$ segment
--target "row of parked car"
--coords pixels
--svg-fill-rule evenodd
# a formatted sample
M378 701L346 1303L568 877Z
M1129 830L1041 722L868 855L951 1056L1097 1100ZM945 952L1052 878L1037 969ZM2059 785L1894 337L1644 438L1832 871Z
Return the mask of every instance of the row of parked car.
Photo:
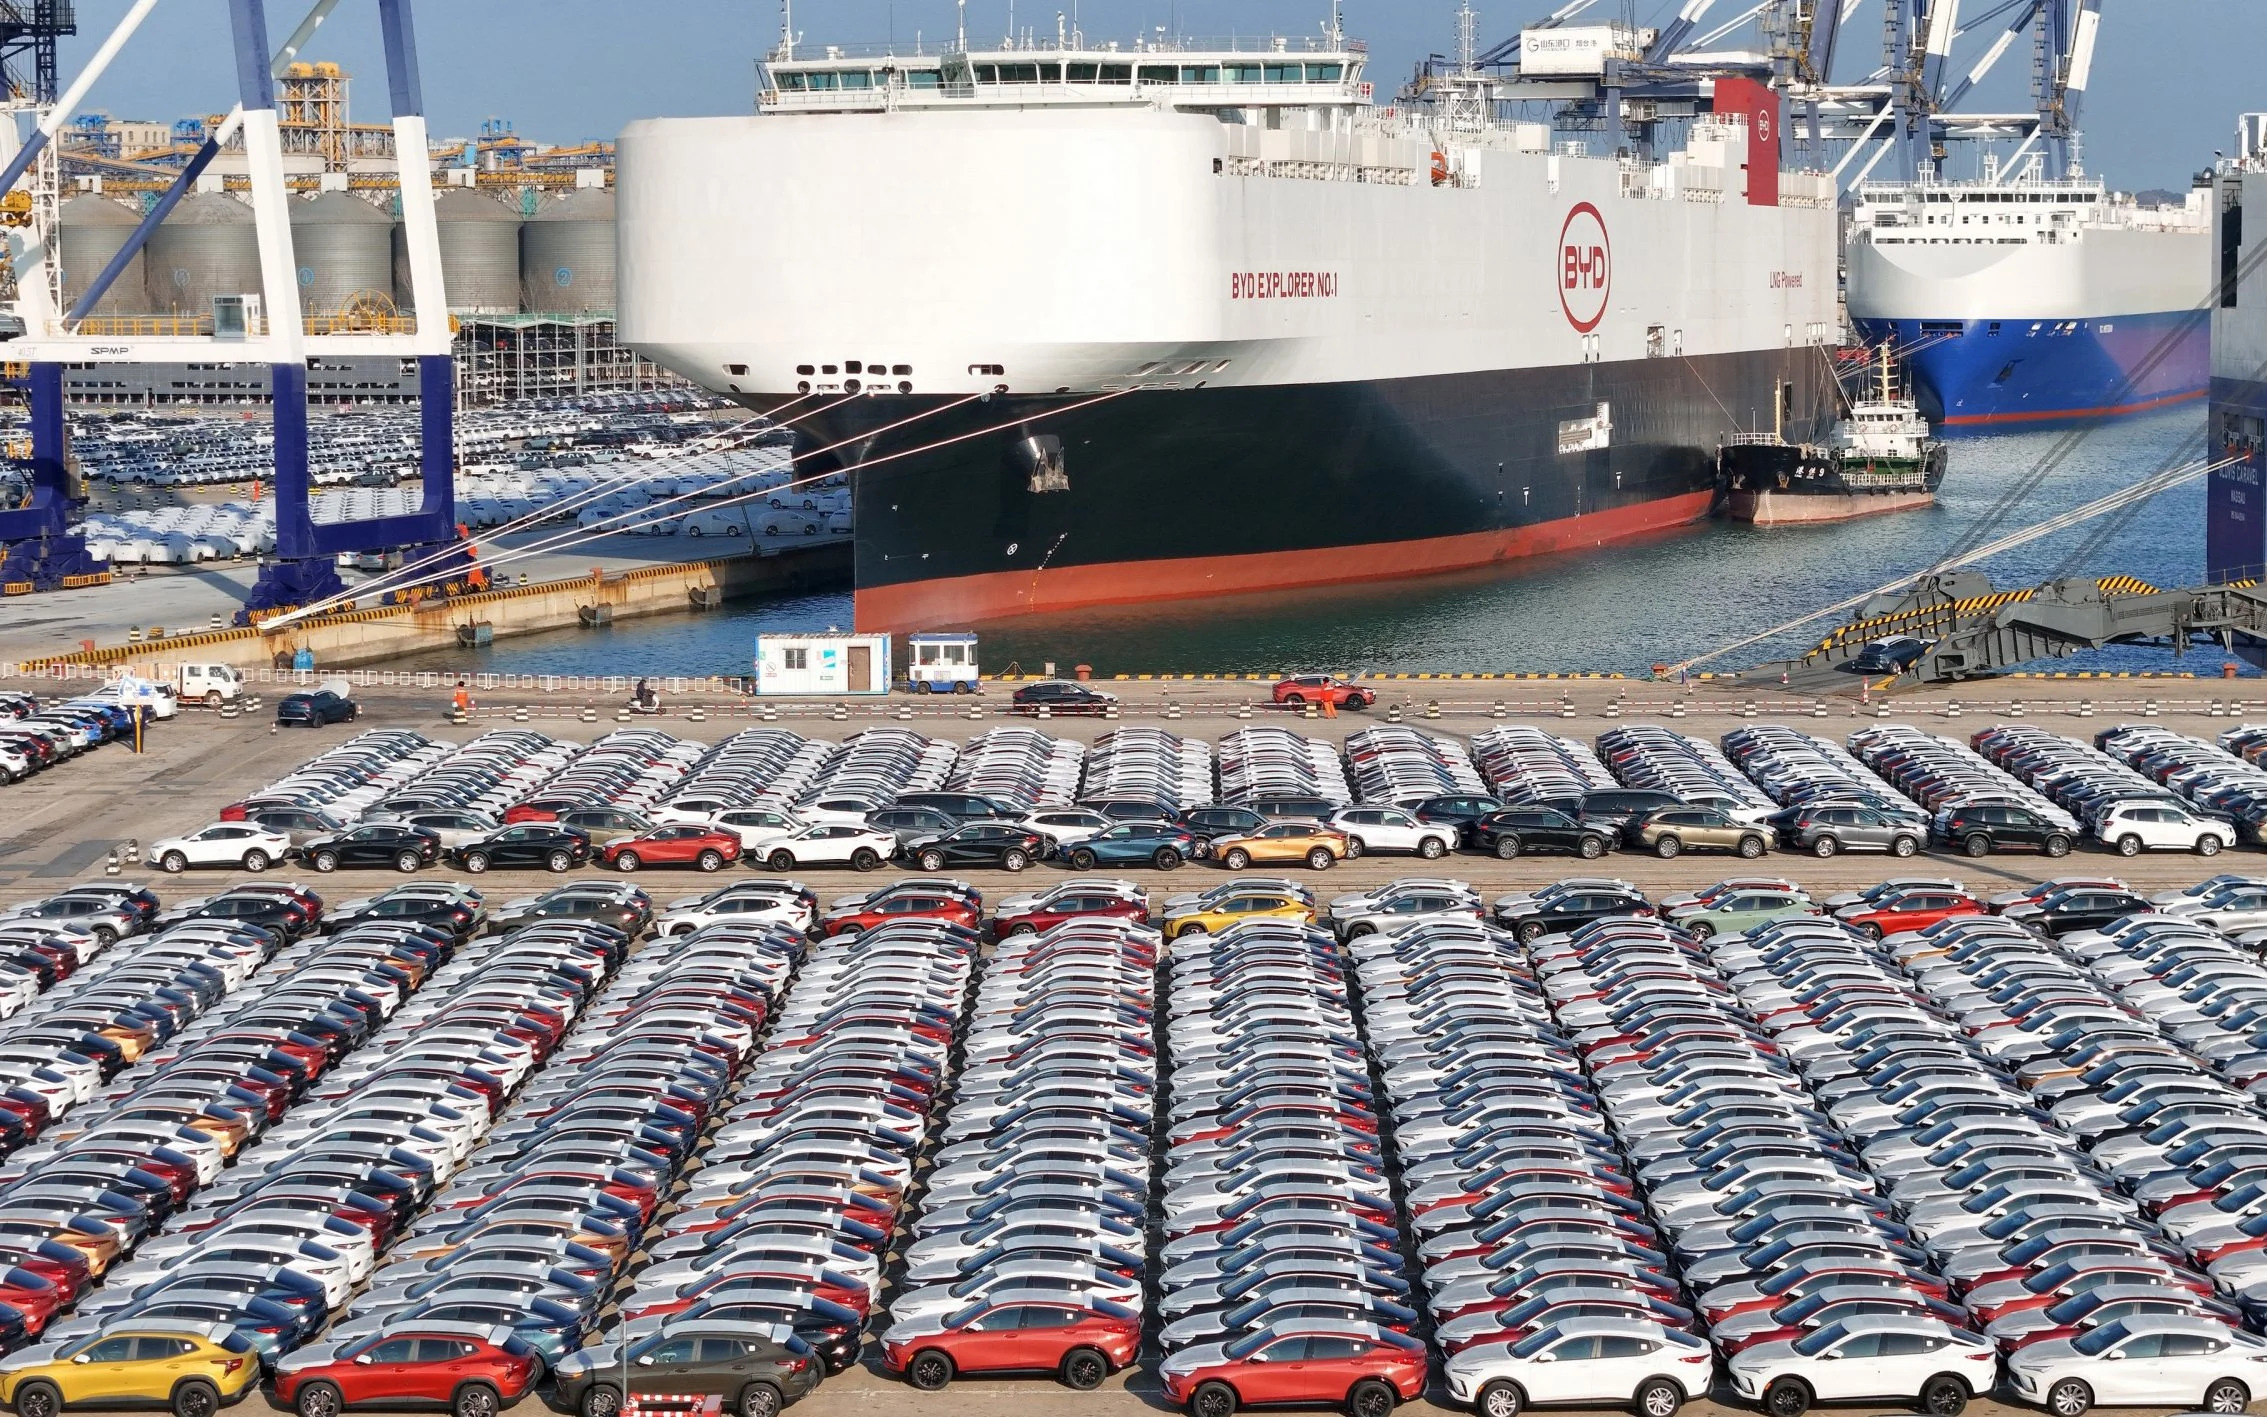
M0 693L0 786L12 785L106 743L122 740L132 744L138 727L156 716L151 710L111 697L95 695L44 703L30 694Z

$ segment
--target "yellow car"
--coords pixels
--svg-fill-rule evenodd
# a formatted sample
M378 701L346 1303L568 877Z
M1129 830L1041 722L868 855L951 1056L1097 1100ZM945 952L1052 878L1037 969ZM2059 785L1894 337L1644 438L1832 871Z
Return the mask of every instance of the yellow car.
M0 1359L0 1400L19 1417L54 1417L65 1408L164 1407L178 1417L208 1417L257 1388L261 1367L254 1346L226 1325L137 1326L127 1322L103 1334L63 1344L39 1344Z
M1270 890L1244 890L1194 902L1167 910L1162 929L1168 939L1189 935L1220 932L1242 921L1258 919L1281 919L1311 924L1317 916L1313 905L1289 893Z
M1250 833L1214 839L1210 844L1211 854L1228 870L1241 871L1256 863L1304 861L1311 869L1324 870L1348 856L1350 849L1348 835L1320 823L1304 820L1275 821Z

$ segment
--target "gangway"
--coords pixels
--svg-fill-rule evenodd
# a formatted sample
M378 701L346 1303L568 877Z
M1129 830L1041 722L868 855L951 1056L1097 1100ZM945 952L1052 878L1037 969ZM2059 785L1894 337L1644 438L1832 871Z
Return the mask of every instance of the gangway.
M2159 646L2179 655L2192 648L2211 648L2257 660L2267 656L2267 587L2249 580L2192 589L2163 589L2132 577L2064 578L2023 589L1999 590L1984 574L1961 571L1923 577L1906 593L1876 597L1800 658L1769 663L1736 676L1741 683L1772 682L1815 692L1839 688L1856 690L1861 678L1852 668L1869 644L1901 636L1923 640L1928 648L1895 678L1897 683L1940 684L1994 676L2028 665L2116 645Z

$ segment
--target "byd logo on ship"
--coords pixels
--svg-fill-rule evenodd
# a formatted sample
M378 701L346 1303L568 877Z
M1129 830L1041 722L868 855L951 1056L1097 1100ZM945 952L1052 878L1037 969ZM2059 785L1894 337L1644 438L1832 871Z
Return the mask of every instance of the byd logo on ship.
M1563 311L1578 333L1588 334L1598 326L1606 313L1611 283L1611 242L1600 212L1587 202L1574 207L1563 226L1559 246L1559 283Z

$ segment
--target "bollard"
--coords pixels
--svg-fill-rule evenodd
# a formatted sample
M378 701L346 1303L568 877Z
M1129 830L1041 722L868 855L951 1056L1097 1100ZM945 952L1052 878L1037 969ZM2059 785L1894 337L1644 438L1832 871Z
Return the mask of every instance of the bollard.
M1118 719L1121 713L1119 705L1113 702L1105 705L1101 716L1106 719Z
M1961 711L1961 707L1957 699L1947 700L1943 713L1946 718L1959 718Z
M982 721L985 717L985 710L982 704L971 704L966 713L966 718L972 721Z
M1757 705L1753 699L1744 701L1741 711L1741 718L1754 718L1757 713Z
M1490 716L1494 719L1504 719L1508 717L1508 708L1504 701L1499 699L1493 702Z
M1828 707L1824 700L1815 700L1812 707L1811 716L1815 718L1823 718L1828 716Z
M224 704L219 711L221 718L233 718L238 717L241 711L236 704Z
M2025 710L2023 703L2019 700L2011 700L2007 709L2008 716L2012 718L2020 718L2024 716Z
M694 707L687 716L689 722L706 722L706 714L704 708Z
M2086 718L2094 716L2094 707L2091 699L2080 699L2076 711L2077 717Z
M1049 705L1042 703L1037 706L1035 712L1035 716L1041 720L1051 718L1051 709Z
M467 724L469 720L467 711L461 707L453 707L451 713L451 723L461 726Z
M2208 703L2207 716L2211 718L2218 718L2223 716L2224 711L2222 701L2215 698Z
M1254 715L1253 708L1248 702L1237 705L1235 716L1241 720L1250 720ZM1394 710L1393 721L1398 721L1398 710Z
M223 617L216 612L209 617L209 632L219 632L224 628Z
M1668 713L1670 718L1681 718L1686 716L1686 707L1684 701L1680 699L1672 702L1669 708Z
M2144 717L2156 717L2159 713L2159 704L2156 699L2151 698L2144 701L2142 712Z
M911 704L898 704L893 715L898 721L910 721L913 716Z
M1390 723L1400 723L1403 718L1402 706L1398 704L1388 706L1386 721ZM1249 710L1248 706L1238 715L1241 717L1249 717Z
M1176 720L1182 717L1182 709L1177 701L1169 699L1164 702L1162 717L1171 720Z
M1424 718L1436 720L1443 716L1438 700L1428 700L1424 714Z
M118 851L113 849L106 861L104 874L114 876L121 873L121 863Z
M767 705L760 710L759 719L764 722L778 722L779 714L775 707Z
M849 716L847 705L837 701L832 706L828 716L833 721L846 721ZM1042 705L1039 712L1042 717L1046 715L1046 706Z
M142 642L144 637L142 628L138 625L130 626L128 638L129 643L137 644Z
M1570 698L1562 697L1560 704L1558 716L1564 719L1573 719L1576 715L1576 710Z
M525 704L516 707L513 720L517 723L525 723L529 721L529 710Z
M1891 715L1890 705L1885 701L1874 705L1872 712L1877 719L1888 719Z
M1609 700L1602 710L1602 716L1611 719L1617 719L1621 717L1621 709L1620 700Z
M581 711L579 720L585 723L595 723L597 719L597 713L594 706L586 705Z
M1320 714L1319 706L1311 701L1303 705L1301 709L1301 716L1306 719L1311 720L1319 718Z

